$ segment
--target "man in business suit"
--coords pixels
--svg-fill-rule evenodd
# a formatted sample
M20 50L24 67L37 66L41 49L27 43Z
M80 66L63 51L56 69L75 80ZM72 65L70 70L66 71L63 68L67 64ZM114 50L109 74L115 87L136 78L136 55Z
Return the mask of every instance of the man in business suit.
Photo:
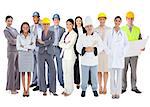
M39 47L38 49L37 45L34 51L34 68L32 80L32 84L29 86L32 87L37 86L32 90L35 91L39 90L39 82L38 84L39 80L39 76L38 72L39 74L38 60L38 53ZM42 25L38 22L40 22L40 16L39 12L34 12L32 16L33 16L33 20L34 24L32 25L30 29L32 34L37 38L35 39L41 39L42 29Z
M42 22L43 28L42 35L41 39L39 39L37 40L37 44L39 47L38 57L39 63L39 90L42 91L44 96L48 95L47 94L46 92L47 90L45 74L46 70L45 69L45 62L47 63L49 71L49 89L50 93L51 93L55 96L57 96L56 91L56 72L53 58L54 56L53 44L54 42L54 32L49 30L50 21L49 18L43 18Z
M64 87L63 73L62 66L62 58L60 58L61 49L58 45L60 40L62 36L65 31L65 29L59 25L60 20L60 16L58 14L54 14L52 20L53 18L54 25L50 27L50 31L53 31L54 33L54 45L53 43L54 47L54 57L55 55L54 59L56 56L57 68L57 74L58 80L61 86ZM49 71L48 74L49 75ZM49 77L51 76L47 76Z

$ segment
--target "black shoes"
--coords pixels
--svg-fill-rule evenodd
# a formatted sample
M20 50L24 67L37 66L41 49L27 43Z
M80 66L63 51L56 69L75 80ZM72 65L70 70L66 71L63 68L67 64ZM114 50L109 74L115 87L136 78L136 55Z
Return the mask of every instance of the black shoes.
M85 97L86 93L86 91L82 91L81 96L81 97ZM93 91L94 96L97 97L98 97L98 92L97 91Z
M94 96L97 97L98 97L98 92L97 91L93 91Z
M81 96L81 97L85 97L86 91L82 91Z
M122 94L126 92L126 90L122 90Z
M139 91L137 88L135 89L130 90L132 91L139 94L143 92ZM126 92L126 90L122 90L122 94Z
M38 91L39 90L39 86L37 86L37 84L31 84L30 87L32 88L32 87L35 87L35 88L33 88L33 91ZM36 86L36 87L35 86Z
M31 88L35 86L37 86L37 84L31 84L30 86Z
M34 91L38 91L39 90L39 86L37 86L32 90Z
M47 96L47 92L43 92L43 96Z
M23 97L29 97L29 92L24 92L23 95Z
M59 95L55 93L57 92L54 92L50 91L50 95L51 93L55 96L57 96Z
M78 90L80 88L80 84L77 84L76 87Z
M64 88L64 84L60 84L63 88Z
M79 87L81 86L76 86L77 89L81 88Z
M142 93L142 92L137 89L133 89L130 91L134 91L134 92L139 94Z

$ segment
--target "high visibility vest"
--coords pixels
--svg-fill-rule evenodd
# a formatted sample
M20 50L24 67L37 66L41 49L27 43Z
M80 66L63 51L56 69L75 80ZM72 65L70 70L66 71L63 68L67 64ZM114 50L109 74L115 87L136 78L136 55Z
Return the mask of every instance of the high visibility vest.
M132 31L130 32L129 28L126 24L126 26L124 26L121 28L125 33L128 39L128 41L134 41L139 40L140 30L141 29L135 26L132 27Z

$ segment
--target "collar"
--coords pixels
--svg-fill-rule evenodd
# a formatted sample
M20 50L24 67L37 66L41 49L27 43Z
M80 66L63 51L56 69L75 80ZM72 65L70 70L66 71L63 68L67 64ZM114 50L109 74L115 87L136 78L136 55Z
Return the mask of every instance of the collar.
M120 27L117 33L114 29L113 27L113 31L112 35L113 35L115 31L119 36L120 33L122 35L121 29Z
M93 33L90 35L94 35L94 31ZM87 37L87 32L86 35Z
M23 33L21 33L21 37L25 39L25 35L24 37ZM28 35L26 38L28 38L30 34L29 32Z
M59 27L59 25L54 25L54 29L60 28Z

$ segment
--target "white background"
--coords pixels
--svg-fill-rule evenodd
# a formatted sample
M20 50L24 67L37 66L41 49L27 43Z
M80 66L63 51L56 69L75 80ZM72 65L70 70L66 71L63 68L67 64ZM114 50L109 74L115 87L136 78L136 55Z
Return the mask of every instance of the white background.
M137 70L137 77L138 75L137 84L138 88L144 93L138 94L131 92L130 81L130 69L128 72L128 88L126 93L122 95L119 100L112 100L109 89L109 79L108 82L108 95L101 95L97 98L94 97L92 92L91 87L88 87L87 94L85 98L80 97L81 90L75 89L72 95L68 97L61 96L61 93L63 90L58 84L57 89L57 93L59 94L58 98L48 94L47 97L42 96L42 93L30 91L30 98L23 98L21 94L23 93L22 88L18 95L11 95L9 92L5 91L6 84L7 68L7 42L3 34L3 31L6 25L5 22L5 16L10 15L14 17L13 27L17 28L18 31L20 31L20 26L23 21L26 21L33 25L32 18L32 12L36 11L40 12L41 18L46 17L52 18L53 13L59 13L61 17L61 25L65 27L65 21L69 18L74 18L79 15L83 17L83 19L87 16L91 16L93 20L95 28L99 23L97 20L97 14L100 12L106 12L108 19L106 25L113 27L113 19L116 15L120 15L123 19L122 25L126 24L125 15L128 10L131 10L135 12L135 25L140 26L143 39L150 35L150 30L149 23L150 25L149 4L148 0L0 0L0 107L5 106L12 106L19 107L24 106L51 106L49 107L56 106L91 106L108 107L112 106L117 107L123 107L132 106L137 107L144 106L149 106L150 88L150 72L149 67L150 61L150 54L149 56L150 51L149 49L150 43L146 44L146 49L139 58Z

